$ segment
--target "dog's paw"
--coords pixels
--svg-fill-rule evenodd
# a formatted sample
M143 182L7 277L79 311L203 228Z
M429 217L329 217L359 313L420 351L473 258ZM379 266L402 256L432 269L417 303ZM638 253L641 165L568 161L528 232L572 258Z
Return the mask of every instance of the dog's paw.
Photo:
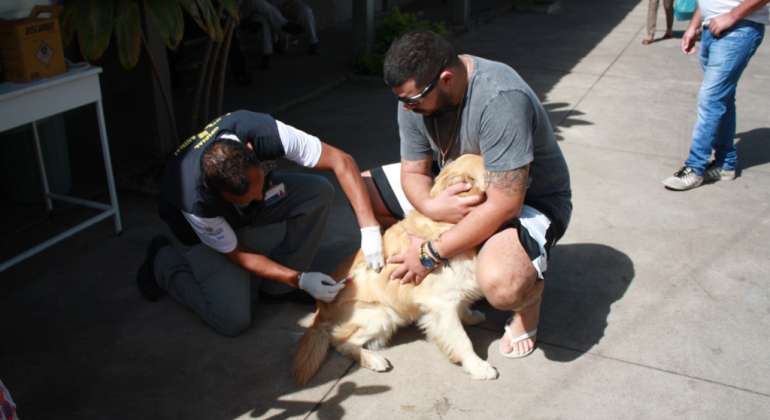
M471 375L473 379L482 380L492 380L498 378L498 372L492 365L485 361L481 360L472 363L464 364L463 366L467 372Z
M464 324L469 325L477 325L485 322L486 318L484 313L478 310L469 310L466 315L462 320Z
M386 358L374 352L362 349L361 354L361 364L362 366L373 370L379 372L383 372L389 369L390 365Z

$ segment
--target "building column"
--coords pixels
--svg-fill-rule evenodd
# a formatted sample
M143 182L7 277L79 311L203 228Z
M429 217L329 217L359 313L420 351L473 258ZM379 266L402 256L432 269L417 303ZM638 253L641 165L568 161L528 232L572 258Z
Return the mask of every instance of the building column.
M354 54L358 55L366 51L372 51L374 48L374 0L353 0L352 26L353 50Z
M462 25L467 31L469 29L470 13L470 0L453 0L453 23Z

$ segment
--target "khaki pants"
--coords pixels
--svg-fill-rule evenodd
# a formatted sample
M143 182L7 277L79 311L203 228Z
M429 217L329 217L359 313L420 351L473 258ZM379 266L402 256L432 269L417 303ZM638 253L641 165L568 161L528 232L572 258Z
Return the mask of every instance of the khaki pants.
M656 24L658 8L660 0L649 0L647 27L648 37L653 37L656 29ZM662 0L666 16L667 31L673 27L674 15L674 0Z

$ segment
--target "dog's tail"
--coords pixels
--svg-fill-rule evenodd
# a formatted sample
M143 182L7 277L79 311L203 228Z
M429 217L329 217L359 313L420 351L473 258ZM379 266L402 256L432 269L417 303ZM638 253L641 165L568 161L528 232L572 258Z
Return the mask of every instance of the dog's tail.
M304 386L315 374L320 369L326 358L331 341L329 333L322 322L319 311L315 316L312 324L306 331L299 341L293 363L293 378L299 385Z

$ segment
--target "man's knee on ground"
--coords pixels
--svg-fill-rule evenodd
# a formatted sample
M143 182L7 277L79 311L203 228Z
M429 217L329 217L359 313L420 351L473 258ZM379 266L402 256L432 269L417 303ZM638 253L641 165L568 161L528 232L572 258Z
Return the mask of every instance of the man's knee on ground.
M478 277L478 281L487 300L494 307L501 310L519 310L531 305L533 301L541 296L544 283L543 279L537 279L537 272L533 269L533 273L513 273L500 271L490 272L490 270L479 270Z
M333 185L325 178L321 176L306 177L303 182L307 185L302 186L307 198L305 202L314 207L321 207L330 208L334 198L335 191Z
M219 333L225 336L233 337L238 335L244 331L250 326L251 318L250 313L244 313L246 314L234 315L228 318L221 318L211 323L211 326Z
M333 186L330 181L323 177L319 176L314 180L312 188L316 191L318 196L331 200L333 199L335 191Z

